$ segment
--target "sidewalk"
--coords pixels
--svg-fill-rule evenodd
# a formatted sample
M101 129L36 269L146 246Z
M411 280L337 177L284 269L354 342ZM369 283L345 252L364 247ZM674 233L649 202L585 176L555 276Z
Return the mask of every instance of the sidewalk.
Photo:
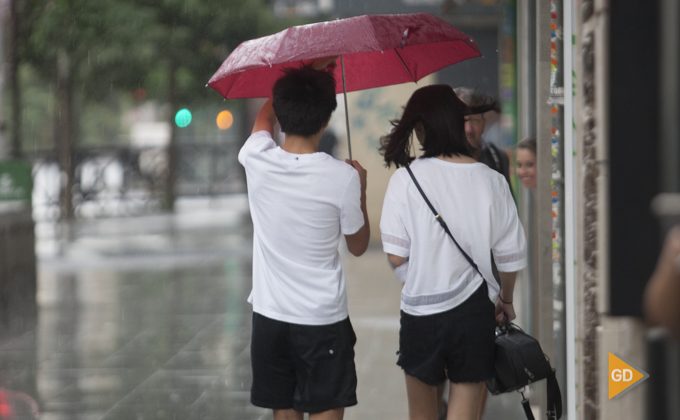
M217 419L244 420L271 419L271 411L257 408L249 403L250 371L249 345L252 310L246 299L250 290L252 233L245 196L234 196L211 203L181 202L176 215L88 221L69 228L41 224L37 228L39 266L38 319L27 323L21 333L0 336L0 387L26 392L38 401L42 420L105 419L128 420L169 419ZM359 405L347 409L345 419L407 419L407 409L403 372L395 365L398 342L400 288L380 248L373 246L360 259L343 252L347 281L350 316L357 334L356 357ZM485 419L523 419L519 395L489 398Z

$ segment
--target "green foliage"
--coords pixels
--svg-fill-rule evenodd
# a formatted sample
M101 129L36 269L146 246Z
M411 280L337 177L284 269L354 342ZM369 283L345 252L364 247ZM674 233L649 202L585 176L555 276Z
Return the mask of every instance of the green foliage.
M51 137L54 123L55 107L54 93L51 85L35 83L24 83L23 92L22 120L23 145L24 151L31 152L47 149L51 147ZM25 65L21 67L20 78L25 81L33 81L37 80L37 76L33 68ZM5 104L5 109L9 109L9 104Z
M157 54L156 65L167 69L164 75L167 79L170 66L177 67L177 99L184 106L205 100L209 91L204 87L210 77L230 52L244 40L260 36L260 28L265 27L269 18L261 1L226 0L139 0L154 12L154 24L147 29L146 41L155 46ZM153 95L160 97L160 92Z
M54 80L58 55L67 57L74 85L85 84L85 99L102 99L112 88L133 86L141 81L143 74L143 68L151 57L148 51L137 42L138 36L151 21L152 17L149 13L136 8L133 1L117 0L60 0L48 2L37 2L44 4L43 10L31 9L37 16L27 16L33 29L27 43L26 58L35 67L45 80Z
M72 105L80 126L80 132L87 143L99 143L113 136L121 120L121 113L133 103L129 98L135 89L144 88L148 98L168 102L170 68L175 69L176 101L182 107L196 107L208 101L222 102L219 95L205 86L210 77L233 49L244 40L272 33L271 6L263 0L24 0L18 3L20 20L18 49L23 68L21 77L24 84L24 143L29 151L39 144L46 145L45 138L52 137L53 127L37 127L53 124L55 110L54 97L58 57L67 58L74 96Z

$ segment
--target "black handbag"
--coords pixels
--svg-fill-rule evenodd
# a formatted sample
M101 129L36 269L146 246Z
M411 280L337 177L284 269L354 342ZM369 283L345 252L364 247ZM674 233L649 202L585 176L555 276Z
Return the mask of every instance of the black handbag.
M535 420L528 399L524 397L523 391L525 387L540 380L546 379L547 393L547 408L546 413L549 420L561 418L562 410L562 401L561 394L554 370L551 366L548 358L543 352L538 341L513 323L509 323L506 317L506 324L496 328L496 342L495 376L486 381L487 388L494 395L515 391L520 392L523 398L522 405L528 420Z
M524 387L543 379L547 379L548 402L546 411L548 420L556 420L561 418L562 410L562 402L560 390L555 375L555 370L551 366L549 360L542 350L538 341L534 338L527 334L516 325L509 322L506 317L505 325L496 328L496 340L495 377L486 381L487 388L494 395L514 391L519 391L523 398L522 405L528 420L535 420L528 401L523 394ZM472 267L484 278L478 267L471 258L461 247L451 233L447 225L441 216L434 208L418 183L409 166L405 166L407 171L421 195L439 223Z

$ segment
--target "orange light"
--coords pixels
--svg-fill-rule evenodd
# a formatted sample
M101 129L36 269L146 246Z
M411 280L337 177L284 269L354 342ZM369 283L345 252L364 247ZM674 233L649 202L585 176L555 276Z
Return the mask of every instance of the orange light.
M217 117L216 122L217 125L220 130L227 130L232 126L233 122L233 116L231 112L227 110L224 110L219 113Z
M140 101L140 102L145 100L147 95L145 89L141 88L137 88L133 93L133 96L135 100Z

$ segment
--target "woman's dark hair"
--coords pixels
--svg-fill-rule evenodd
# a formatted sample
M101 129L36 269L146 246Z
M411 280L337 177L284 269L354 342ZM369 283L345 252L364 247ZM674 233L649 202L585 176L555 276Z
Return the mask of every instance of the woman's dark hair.
M536 156L537 150L537 145L536 138L530 137L523 139L517 143L517 149L526 149L532 151Z
M316 70L308 66L298 68L285 69L282 77L277 80L273 88L273 109L281 128L284 133L298 135L306 137L313 135L319 132L337 106L335 90L335 79L331 74L325 71Z
M390 133L380 139L381 144L380 153L384 156L385 164L388 168L393 164L398 167L407 165L415 159L410 154L413 131L417 123L421 123L425 134L422 146L423 153L422 157L449 156L456 155L473 156L475 149L468 141L465 134L464 118L471 110L456 95L451 87L447 85L431 85L420 88L413 93L406 105L401 119L391 121L393 129Z

